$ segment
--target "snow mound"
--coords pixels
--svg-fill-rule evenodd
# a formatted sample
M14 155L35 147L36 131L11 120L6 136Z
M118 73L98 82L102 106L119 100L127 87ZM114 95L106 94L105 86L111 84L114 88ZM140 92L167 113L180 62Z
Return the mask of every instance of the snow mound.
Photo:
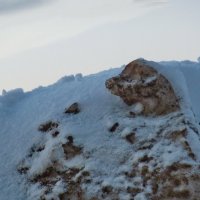
M126 105L120 98L111 94L105 87L106 80L119 74L123 69L113 69L82 78L82 74L72 78L68 77L63 78L55 84L45 88L41 88L25 94L21 91L15 91L9 98L7 93L0 97L0 120L1 131L0 138L0 156L1 160L0 167L0 199L10 200L65 199L80 199L85 200L118 199L122 200L129 199L147 200L152 199L198 199L200 192L199 188L200 178L199 174L200 166L200 138L197 121L200 113L195 107L199 93L194 95L193 90L197 85L190 85L194 79L189 79L186 71L189 64L191 71L200 74L196 67L197 63L167 62L157 63L151 62L152 66L167 78L181 97L181 109L164 115L145 116L141 114L142 106L138 104L131 106ZM77 102L80 107L79 112L64 112ZM9 110L4 108L9 104ZM195 116L191 110L194 109ZM182 74L176 79L178 74Z

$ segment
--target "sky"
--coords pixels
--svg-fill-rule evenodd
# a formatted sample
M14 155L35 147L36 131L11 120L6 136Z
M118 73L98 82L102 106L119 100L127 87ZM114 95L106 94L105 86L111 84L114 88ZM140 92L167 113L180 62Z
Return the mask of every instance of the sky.
M158 61L165 60L196 60L200 55L200 28L199 24L200 18L200 0L0 0L0 91L4 89L9 90L16 88L22 88L26 91L31 90L41 85L45 86L51 84L63 76L72 74L81 73L85 75L108 69L112 67L118 67L140 57L150 60Z

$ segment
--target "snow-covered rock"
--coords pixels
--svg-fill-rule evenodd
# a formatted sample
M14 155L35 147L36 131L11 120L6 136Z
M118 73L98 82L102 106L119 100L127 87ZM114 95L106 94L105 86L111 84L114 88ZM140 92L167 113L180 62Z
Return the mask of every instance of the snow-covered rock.
M175 94L173 88L167 79L161 74L160 74L153 68L144 60L135 60L127 65L120 75L112 78L106 81L106 87L114 94L121 97L128 105L138 104L141 106L136 106L140 112L146 115L151 114L163 115L171 112L178 111L180 107L178 99Z
M198 100L200 96L196 91L195 81L200 75L199 67L196 67L197 63L175 62L156 63L142 60L153 68L153 74L143 81L147 86L156 80L154 70L156 71L156 76L161 76L160 73L168 79L167 86L173 88L172 103L177 96L181 97L176 110L170 109L160 115L147 115L143 112L145 105L138 103L128 106L119 98L109 92L105 86L105 82L112 77L116 77L123 70L119 68L106 71L79 79L79 81L69 81L65 78L55 84L48 87L38 89L28 93L23 93L18 90L15 94L11 92L11 97L16 100L11 103L6 94L0 97L0 160L0 199L9 200L39 200L58 199L63 200L67 199L82 200L108 200L112 199L127 200L135 199L144 200L198 199L200 195L200 137L197 120L199 120ZM65 114L63 110L74 102L79 102L81 106L81 112L77 115ZM176 75L182 74L182 78ZM188 75L192 75L193 79Z
M78 114L80 111L80 107L78 103L76 102L74 103L67 108L65 109L65 113L68 114Z

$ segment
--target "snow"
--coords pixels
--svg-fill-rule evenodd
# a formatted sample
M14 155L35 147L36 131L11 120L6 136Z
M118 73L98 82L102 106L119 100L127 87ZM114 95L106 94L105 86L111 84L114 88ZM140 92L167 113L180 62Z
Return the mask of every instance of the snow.
M101 186L110 186L121 188L127 187L132 184L120 173L131 170L133 163L136 163L145 155L156 157L159 162L160 167L165 167L178 160L192 163L192 161L178 143L171 143L166 139L170 131L183 130L186 126L182 123L183 117L179 112L156 118L137 116L134 120L126 115L131 111L138 114L143 110L142 105L137 104L131 107L125 105L121 99L111 94L105 87L105 81L109 78L118 75L122 70L122 68L117 68L84 77L80 74L75 75L65 76L54 84L47 87L40 87L30 92L24 93L22 89L16 89L8 92L4 91L0 97L0 125L1 129L0 136L0 199L8 200L15 199L15 200L36 199L46 190L37 184L26 184L26 178L41 174L56 161L65 169L74 167L91 172L91 175L95 183L101 183L99 186L95 185L84 185L88 192L89 196L98 192ZM199 105L200 94L198 86L200 74L200 64L196 62L179 62L173 61L169 62L153 63L153 66L166 76L172 83L177 93L182 99L182 110L187 118L196 127L198 126L196 122L200 122L200 109ZM75 145L83 147L83 154L77 156L65 161L62 145L66 143L66 136L73 135ZM39 125L49 120L60 122L57 129L60 133L58 137L53 138L50 133L42 133L38 131ZM191 131L188 138L190 145L197 156L197 162L200 161L199 135ZM47 199L56 199L56 195L60 194L67 186L60 179L53 188L53 193L48 194ZM68 115L64 114L64 109L75 102L80 102L81 112L77 115ZM160 139L151 150L138 151L139 144L146 142L146 139L155 139L156 138ZM130 132L137 129L136 137L140 143L133 147L126 141L126 137ZM27 159L27 154L33 145L39 146L44 144L45 148L42 152L38 152L32 157ZM21 176L16 170L19 165L24 163L31 168L26 176ZM119 126L113 134L108 131L115 122L119 122ZM140 193L134 198L140 200L146 199L145 193ZM120 193L120 198L125 199L129 198L127 194ZM141 183L141 177L137 176L133 181ZM155 165L154 160L148 164L150 169ZM166 127L162 134L157 134L162 127ZM155 77L146 80L147 83L153 81ZM151 188L147 187L144 191L149 192ZM76 179L81 174L77 174ZM191 112L191 108L195 115Z
M74 75L68 75L70 76L65 76L58 80L57 83L59 84L60 83L69 82L75 80L75 79Z
M46 199L49 200L56 199L54 200L59 200L58 196L60 195L58 194L62 194L63 190L64 192L67 186L61 181L63 180L59 181L58 181L53 189L53 194L51 194L47 195Z
M144 108L142 104L141 103L137 103L133 105L133 107L132 112L136 114L140 114L143 110Z
M152 82L158 78L156 76L152 76L152 77L147 78L144 83L146 85L150 84Z
M179 73L178 77L174 76L174 80L176 80L176 84L178 84L180 89L181 87L184 88L179 90L181 91L182 89L186 93L184 96L184 101L187 102L194 113L198 124L200 121L200 110L199 101L200 97L199 86L200 63L188 61L176 62L178 61L173 61L169 62L163 62L159 63L161 64L167 68L169 72L170 70L172 75L175 72L173 71L178 71Z
M2 96L0 96L0 101L2 104L6 104L8 105L13 104L18 101L22 98L23 98L24 94L23 89L19 88L17 89L16 89L8 91L3 90L2 92Z
M2 91L2 96L5 96L7 92L6 91L4 88Z
M120 134L122 138L124 138L128 135L129 135L132 130L130 127L126 127L121 133L122 134Z
M75 80L79 81L82 80L83 76L81 73L79 73L75 75Z

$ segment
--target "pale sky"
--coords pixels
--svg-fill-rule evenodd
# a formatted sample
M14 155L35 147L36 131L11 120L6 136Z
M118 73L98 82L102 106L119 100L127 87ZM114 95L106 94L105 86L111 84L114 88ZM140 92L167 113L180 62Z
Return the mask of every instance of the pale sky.
M63 76L77 73L90 74L113 67L117 67L127 63L139 57L155 61L166 60L196 60L200 55L200 0L0 0L0 91L4 89L8 90L21 87L25 90L30 90L41 85L45 86L54 82Z

